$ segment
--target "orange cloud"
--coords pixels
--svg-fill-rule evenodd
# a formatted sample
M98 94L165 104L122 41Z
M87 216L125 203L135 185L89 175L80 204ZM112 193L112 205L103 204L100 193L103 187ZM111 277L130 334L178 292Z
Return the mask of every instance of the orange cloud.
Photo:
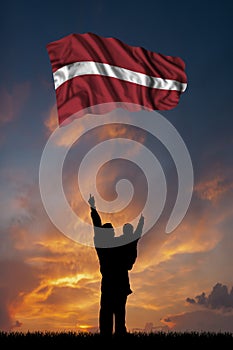
M46 119L44 123L46 128L49 133L49 134L53 132L58 126L58 121L57 106L55 103L51 108L49 112L48 118Z
M113 123L104 125L99 128L94 129L88 132L86 139L87 143L89 143L91 138L92 143L94 139L96 143L103 141L107 139L122 138L134 139L140 143L144 143L146 138L146 133L130 125L126 125L122 124ZM80 118L78 128L77 130L77 125L73 128L64 131L60 138L56 140L57 145L62 146L68 146L77 140L77 134L80 135L84 134L86 129L90 126L90 119L84 117ZM50 110L47 118L44 123L47 131L50 133L54 131L58 126L58 120L57 107L55 103ZM98 118L98 115L95 117Z
M201 199L210 201L211 202L216 203L218 199L220 199L224 194L233 189L233 183L232 181L228 181L227 177L222 174L217 174L219 175L215 175L215 177L209 178L206 180L200 182L196 185L194 189L197 194Z
M78 320L82 320L83 324L88 322L93 325L93 320L90 316L92 307L97 308L95 316L98 314L99 290L100 286L100 278L97 259L94 249L77 244L55 231L44 233L39 236L28 230L23 232L24 237L21 243L18 241L22 235L14 235L15 245L14 244L18 256L24 257L24 265L34 273L31 275L27 274L30 278L22 280L20 285L15 287L15 292L9 304L7 312L10 318L4 329L9 329L16 319L22 323L20 330L24 331L40 329L44 330L67 329L76 329ZM14 270L11 275L12 284L15 280L15 274L21 276L20 269L21 265L17 263ZM10 288L9 278L5 278L6 286ZM26 243L25 237L30 237L30 244ZM33 275L34 282L32 285L30 281ZM6 303L1 298L0 303ZM6 324L6 317L4 321Z

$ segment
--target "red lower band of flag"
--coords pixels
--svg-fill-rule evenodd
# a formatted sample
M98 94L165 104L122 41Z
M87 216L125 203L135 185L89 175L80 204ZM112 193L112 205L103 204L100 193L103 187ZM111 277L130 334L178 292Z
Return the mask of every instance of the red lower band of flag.
M140 108L150 110L168 110L173 108L179 103L180 91L168 90L162 90L150 88L127 82L123 82L117 79L95 75L87 76L77 77L67 81L59 87L56 91L57 106L59 113L59 124L61 124L68 118L76 114L80 117L88 113L100 114L109 112L110 110L108 106L100 106L101 104L116 103L116 106L120 101L125 109L129 109L128 104L135 104L136 107L130 106L130 112L138 111ZM116 99L116 95L115 90L120 98Z

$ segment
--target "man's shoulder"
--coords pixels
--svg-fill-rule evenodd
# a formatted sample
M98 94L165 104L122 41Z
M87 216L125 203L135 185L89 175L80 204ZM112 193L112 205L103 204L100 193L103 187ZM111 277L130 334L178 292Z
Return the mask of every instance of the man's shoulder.
M123 246L121 247L125 246L130 247L137 245L137 243L139 239L134 236L133 236L129 238L124 236L124 234L121 235L114 238L117 246Z

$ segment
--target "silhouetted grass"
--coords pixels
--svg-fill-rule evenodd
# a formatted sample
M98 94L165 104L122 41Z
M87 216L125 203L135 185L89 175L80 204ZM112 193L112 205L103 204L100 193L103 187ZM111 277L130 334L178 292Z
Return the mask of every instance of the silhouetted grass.
M110 339L103 338L97 333L58 332L29 332L25 333L19 332L0 332L0 345L2 350L4 345L7 346L22 346L26 345L30 346L64 346L68 347L77 345L79 350L81 346L85 347L92 345L96 346L105 344L110 345L117 345L117 346L129 344L131 348L134 346L147 346L151 348L151 346L163 346L186 345L190 346L193 345L197 346L202 345L233 345L233 333L220 332L216 333L206 332L166 332L146 333L140 332L134 333L130 333L123 337L117 337L113 335Z

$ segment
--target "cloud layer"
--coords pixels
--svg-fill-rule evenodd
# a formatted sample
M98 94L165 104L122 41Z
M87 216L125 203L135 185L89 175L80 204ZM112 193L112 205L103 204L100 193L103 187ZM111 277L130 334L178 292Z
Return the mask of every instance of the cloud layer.
M196 180L192 201L183 221L171 235L163 232L176 194L174 176L169 173L170 165L166 164L170 181L169 194L174 195L168 199L160 220L156 224L139 242L138 259L130 275L133 294L129 297L127 307L127 324L130 329L151 329L167 329L230 330L232 322L232 289L228 291L226 286L232 282L232 240L231 235L232 220L232 172L229 165L217 170L215 161L205 166L201 179ZM2 199L0 212L1 224L1 246L0 329L11 330L17 328L24 331L31 330L84 330L97 329L100 291L100 275L97 257L94 248L83 245L69 239L52 224L42 204L37 178L32 177L30 172L19 164L12 167L2 169L0 175L1 179L0 190ZM89 148L96 143L112 137L129 137L145 144L148 142L148 136L132 128L128 130L116 126L96 130L79 141L64 166L64 190L71 208L84 220L90 222L89 207L81 197L77 184L77 166ZM121 224L140 212L146 197L146 184L142 173L135 167L122 160L118 162L111 162L100 169L97 178L99 193L107 200L113 200L116 195L115 185L120 178L125 177L133 183L135 188L135 196L127 210L116 215L103 215L103 220L111 220L116 225ZM57 115L54 106L46 122L46 137L55 129ZM63 148L76 135L66 135L58 145ZM15 118L12 113L4 119L9 121ZM75 229L78 235L80 228L77 221ZM84 184L88 192L90 179ZM155 208L151 207L149 214L153 216ZM212 291L200 293L200 290L208 291L214 285ZM154 150L158 152L158 145L154 144ZM40 146L43 150L44 137ZM115 149L108 149L109 154Z

